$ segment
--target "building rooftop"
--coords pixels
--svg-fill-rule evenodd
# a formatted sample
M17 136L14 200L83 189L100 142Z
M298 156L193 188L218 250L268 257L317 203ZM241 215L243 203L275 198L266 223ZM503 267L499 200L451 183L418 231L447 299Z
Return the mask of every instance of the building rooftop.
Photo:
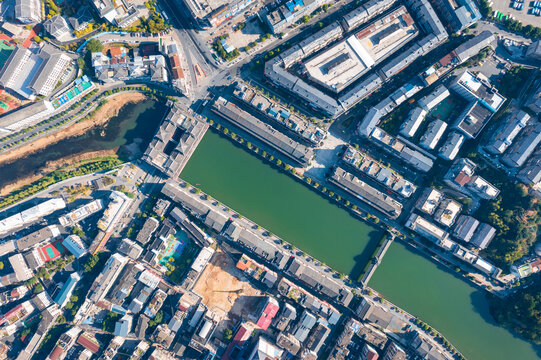
M402 210L402 204L388 195L377 190L350 173L337 166L329 180L333 183L341 187L341 188L375 208L391 218L397 218L400 214Z
M295 141L272 127L249 114L230 102L220 97L213 103L212 111L224 118L259 141L277 150L288 158L298 164L305 166L310 162L314 155L312 149Z

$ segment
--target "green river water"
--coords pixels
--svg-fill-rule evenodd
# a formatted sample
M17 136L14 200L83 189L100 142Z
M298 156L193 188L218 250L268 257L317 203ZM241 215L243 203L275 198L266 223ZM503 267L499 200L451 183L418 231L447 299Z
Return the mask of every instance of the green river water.
M291 178L215 133L209 130L180 176L204 191L297 247L341 272L355 276L364 266L377 243L381 233L365 223L354 218L345 211ZM438 265L399 242L395 242L391 246L371 281L370 286L382 293L387 299L438 329L470 360L531 360L540 358L541 350L527 342L515 337L508 331L494 324L488 311L488 304L483 293Z
M362 270L381 236L381 232L353 217L347 212L254 156L209 130L182 174L183 178L216 198L299 248L343 273L350 274L354 277ZM471 360L537 360L541 351L530 344L513 336L510 332L494 324L488 312L488 306L483 293L449 272L397 241L391 246L369 285L384 294L390 301L421 318L439 330ZM82 152L107 149L137 141L143 150L152 137L165 109L160 103L149 101L126 107L104 127L81 136L61 141L29 157L17 160L16 167L12 164L5 165L0 173L0 185L32 172L47 161Z

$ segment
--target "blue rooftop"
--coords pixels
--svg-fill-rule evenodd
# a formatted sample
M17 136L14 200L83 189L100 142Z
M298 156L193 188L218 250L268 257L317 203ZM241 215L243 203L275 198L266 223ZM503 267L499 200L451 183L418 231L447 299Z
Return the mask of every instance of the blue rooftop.
M68 301L68 297L72 295L71 294L77 283L80 279L79 275L76 273L72 273L64 285L59 293L55 298L54 301L61 307L63 307Z

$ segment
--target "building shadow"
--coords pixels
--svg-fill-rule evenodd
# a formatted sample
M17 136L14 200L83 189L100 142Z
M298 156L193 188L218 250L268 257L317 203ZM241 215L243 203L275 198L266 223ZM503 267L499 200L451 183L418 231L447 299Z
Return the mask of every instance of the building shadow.
M352 269L349 274L349 278L355 281L360 280L359 278L361 274L369 262L371 262L372 257L375 256L375 251L382 237L383 231L376 229L374 229L368 233L368 241L362 252L355 256L354 257L354 265Z

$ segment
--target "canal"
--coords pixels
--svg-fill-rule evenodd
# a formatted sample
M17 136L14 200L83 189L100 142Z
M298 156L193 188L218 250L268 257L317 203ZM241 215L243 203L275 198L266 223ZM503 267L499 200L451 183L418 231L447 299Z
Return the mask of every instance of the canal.
M378 241L381 233L370 226L355 218L301 184L215 133L209 130L184 170L181 177L242 214L283 238L297 247L343 273L355 275L363 268ZM399 242L394 241L369 285L379 291L392 302L424 320L439 330L470 360L531 360L540 358L541 350L522 340L515 337L508 331L495 325L488 312L488 303L483 293L425 257L416 253Z
M135 155L146 149L158 126L166 109L164 104L151 100L146 100L141 102L127 104L119 111L118 115L110 119L105 125L94 128L82 135L62 140L24 158L17 159L15 163L7 163L0 166L0 188L21 178L36 173L45 166L48 161L54 161L71 156L88 152L113 149L118 147L117 153L123 158L127 159L131 153ZM160 116L156 116L159 112Z

